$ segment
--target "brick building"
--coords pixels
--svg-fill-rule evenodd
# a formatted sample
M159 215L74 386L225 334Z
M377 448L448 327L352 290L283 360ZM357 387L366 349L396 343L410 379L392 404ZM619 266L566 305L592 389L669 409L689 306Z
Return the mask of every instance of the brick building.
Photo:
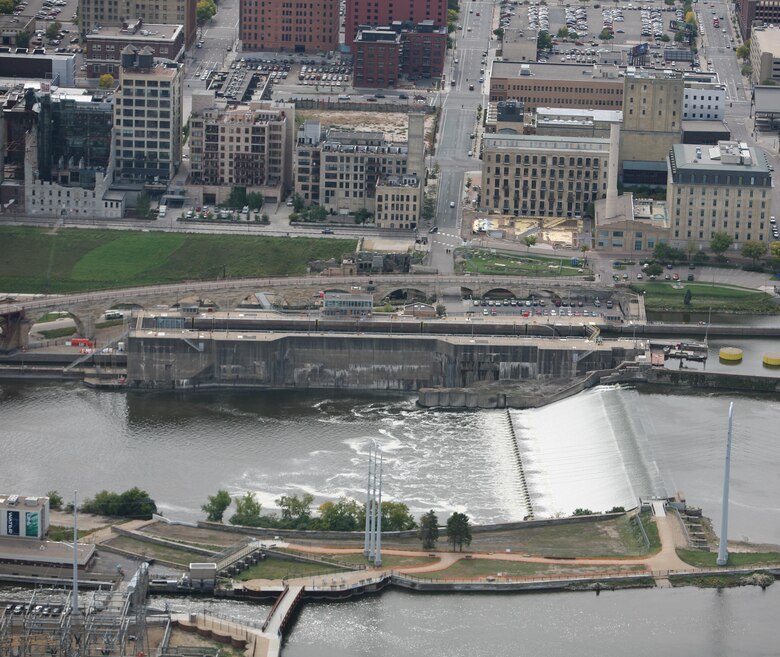
M345 45L351 48L359 30L364 26L369 27L386 26L398 21L416 24L431 20L436 27L447 27L447 0L384 0L380 2L369 0L346 0L345 33Z
M88 77L96 78L106 73L118 76L117 72L120 66L121 54L126 46L131 45L139 49L147 46L156 57L178 61L182 60L185 52L184 29L182 25L144 24L142 20L138 19L117 27L108 27L96 30L87 35L85 61Z
M775 0L736 0L734 5L740 31L744 41L752 37L752 29L755 24L764 26L777 25L780 21L780 4Z
M128 0L79 0L78 7L79 27L84 38L95 30L112 26L121 27L132 17L138 17L148 24L161 25L183 25L185 41L187 48L194 43L197 31L196 6L198 0Z
M240 0L239 15L239 37L246 52L250 50L313 53L339 50L339 0L303 0L293 3L286 0Z
M356 87L371 87L382 88L395 86L402 75L412 79L422 79L437 78L442 75L447 43L447 32L445 27L435 27L431 21L416 25L396 23L391 26L374 29L367 29L359 31L353 45L354 82Z

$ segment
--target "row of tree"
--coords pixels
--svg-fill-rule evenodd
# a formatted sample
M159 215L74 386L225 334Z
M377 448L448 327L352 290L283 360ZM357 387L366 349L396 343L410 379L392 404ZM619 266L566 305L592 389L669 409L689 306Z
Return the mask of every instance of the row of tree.
M99 492L92 498L86 498L79 507L80 512L115 517L139 519L148 519L158 512L155 501L151 499L147 491L134 487L121 493L112 492L105 490ZM69 512L73 512L73 503L66 504L58 491L52 490L47 493L50 508L54 510L65 510Z
M653 258L660 263L676 263L691 260L695 262L703 262L708 259L707 255L699 250L695 242L691 242L686 250L673 247L665 243L659 243L654 247ZM719 231L712 234L709 249L715 255L717 260L724 260L724 254L733 244L734 240L729 234L723 231ZM741 255L750 259L755 263L768 254L769 248L765 242L746 240L739 251ZM780 248L775 241L771 248L771 256L780 258Z
M311 494L282 496L274 501L279 509L279 514L263 514L262 506L253 492L235 498L235 511L229 519L229 524L280 529L332 531L361 531L365 526L365 505L344 497L334 502L328 501L318 507L318 515L314 516L311 508L314 498ZM429 511L421 517L419 526L411 514L407 505L399 502L384 501L381 505L382 531L400 531L418 529L418 535L425 549L433 549L439 537L439 522L434 510ZM454 512L445 524L448 542L455 549L461 550L471 542L470 520L466 514ZM202 508L210 522L222 522L226 512L234 500L226 490L219 490L215 495L209 496Z

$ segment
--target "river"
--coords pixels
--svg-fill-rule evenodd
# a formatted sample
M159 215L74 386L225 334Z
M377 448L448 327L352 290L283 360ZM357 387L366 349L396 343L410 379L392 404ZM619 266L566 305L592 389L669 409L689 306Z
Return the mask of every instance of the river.
M385 455L385 494L408 503L414 512L464 510L477 522L515 520L526 515L506 411L455 412L418 409L408 397L237 391L139 394L93 391L75 384L0 383L0 421L4 490L26 494L79 489L81 496L138 485L149 492L167 516L193 520L206 497L222 486L234 494L254 490L268 509L280 494L310 491L318 503L344 495L363 497L368 446L376 440ZM694 589L507 596L485 595L417 595L396 591L351 602L305 606L284 650L284 657L375 655L382 657L443 653L449 655L600 655L776 655L773 626L780 597L780 584L764 593L754 587L720 592ZM780 445L777 439L780 402L775 398L602 387L541 409L510 412L536 516L567 514L579 506L601 511L617 505L632 506L640 495L682 492L718 524L728 402L736 401L729 537L780 544ZM256 619L265 609L233 603L223 612ZM203 602L170 601L200 608Z

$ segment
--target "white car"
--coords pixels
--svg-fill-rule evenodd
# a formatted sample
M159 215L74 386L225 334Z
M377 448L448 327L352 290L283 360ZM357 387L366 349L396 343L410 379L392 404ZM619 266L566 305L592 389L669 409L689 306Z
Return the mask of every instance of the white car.
M450 208L454 208L455 207L455 203L454 201L450 201Z

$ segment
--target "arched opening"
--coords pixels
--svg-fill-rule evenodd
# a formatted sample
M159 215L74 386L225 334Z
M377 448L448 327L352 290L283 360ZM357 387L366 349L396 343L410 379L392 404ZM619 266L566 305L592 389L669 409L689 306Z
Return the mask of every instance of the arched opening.
M497 299L508 299L515 298L515 293L505 288L494 288L487 291L483 296L483 298L496 300Z

